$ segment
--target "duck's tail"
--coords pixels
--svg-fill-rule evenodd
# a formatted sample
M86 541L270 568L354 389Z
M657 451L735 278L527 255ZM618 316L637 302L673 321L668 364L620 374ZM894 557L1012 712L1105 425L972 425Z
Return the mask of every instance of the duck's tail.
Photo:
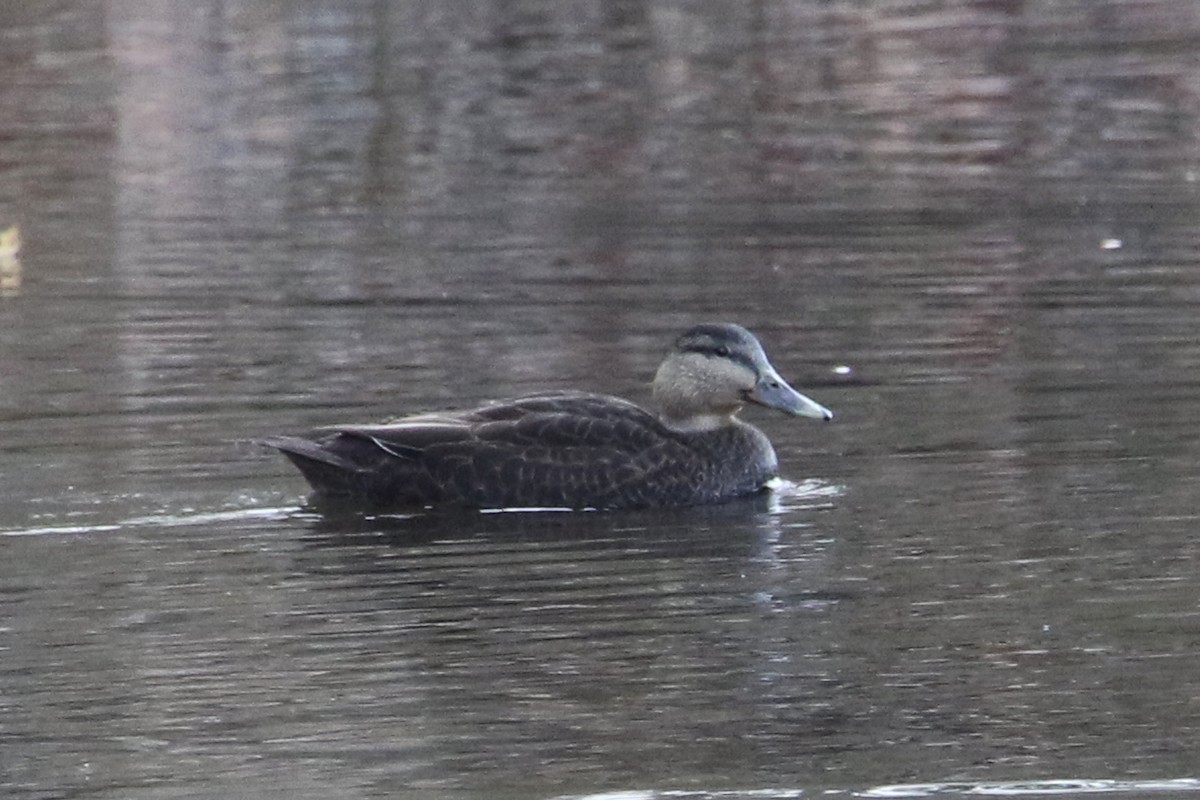
M334 497L355 495L362 491L363 471L358 465L330 451L317 442L297 437L282 436L261 440L261 444L279 450L296 466L313 489L321 495Z

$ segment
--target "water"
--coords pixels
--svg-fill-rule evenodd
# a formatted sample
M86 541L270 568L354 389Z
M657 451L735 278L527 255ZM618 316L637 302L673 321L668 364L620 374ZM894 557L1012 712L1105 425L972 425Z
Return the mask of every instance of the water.
M1200 327L1197 11L1165 0L1024 4L820 3L274 3L9 3L0 41L0 228L20 222L25 246L0 279L0 793L12 798L351 797L671 798L1107 794L1128 798L1200 794L1198 463ZM782 374L839 415L829 426L748 412L775 442L788 480L773 496L717 508L637 513L444 513L384 518L321 518L302 509L303 481L253 438L550 388L579 387L640 398L669 340L684 326L719 318L755 329Z

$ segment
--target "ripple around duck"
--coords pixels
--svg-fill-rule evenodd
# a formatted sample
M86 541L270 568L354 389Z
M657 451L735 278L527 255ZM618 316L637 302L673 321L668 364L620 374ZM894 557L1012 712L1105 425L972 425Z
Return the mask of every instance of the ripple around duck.
M166 528L216 523L231 523L285 519L298 513L299 509L282 507L250 508L216 512L188 513L165 513L133 517L117 522L96 522L73 525L50 525L0 530L0 537L13 537L104 533L139 527Z
M473 516L507 518L498 528L520 532L559 527L547 521L553 517L578 519L584 515L613 513L595 509L522 507L450 511L435 509L379 514L348 512L329 516L303 506L262 505L197 512L186 506L173 510L136 514L116 521L104 516L104 509L113 501L135 502L138 498L97 498L85 504L93 507L85 509L62 509L40 516L46 524L0 529L0 537L11 537L105 533L130 528L155 527L169 528L205 524L236 523L293 519L330 522L328 526L345 531L354 529L379 530L408 525L407 530L441 528L447 519L460 520ZM772 491L762 497L746 499L745 503L763 503L762 509L773 515L822 506L843 493L843 487L814 479L797 482L777 478L772 484ZM662 514L706 514L723 506L691 508L632 511L632 519L645 514L647 522ZM726 507L744 508L745 504L736 502Z

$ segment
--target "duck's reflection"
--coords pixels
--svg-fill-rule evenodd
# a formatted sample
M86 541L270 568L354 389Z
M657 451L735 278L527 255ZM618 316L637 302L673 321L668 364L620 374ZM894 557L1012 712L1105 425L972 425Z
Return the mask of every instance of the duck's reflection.
M828 584L828 541L805 511L780 511L778 498L766 493L737 503L678 511L563 513L436 512L406 517L314 516L297 564L311 574L321 602L311 608L318 635L295 643L327 649L332 636L353 673L337 668L318 678L336 685L368 669L378 694L404 698L406 712L445 760L461 751L521 770L553 768L553 764L586 763L593 753L624 749L632 760L647 743L715 739L736 743L743 735L821 738L849 716L829 700L837 669L822 633L830 612L849 596ZM768 758L771 747L747 746L746 759Z

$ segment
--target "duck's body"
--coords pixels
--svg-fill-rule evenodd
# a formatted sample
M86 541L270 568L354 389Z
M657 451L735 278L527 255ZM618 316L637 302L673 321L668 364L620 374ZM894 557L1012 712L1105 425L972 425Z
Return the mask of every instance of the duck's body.
M755 402L790 413L829 419L832 413L787 386L769 364L753 334L735 325L707 325L694 328L680 337L657 374L653 390L661 411L657 414L617 397L577 392L554 392L495 402L471 410L411 416L383 424L336 427L305 437L282 437L268 441L293 461L320 497L345 501L372 509L450 505L485 508L518 507L621 508L708 504L757 493L777 474L777 457L765 434L734 417L744 403Z
M667 427L656 415L618 397L564 391L502 401L464 412L416 416L381 425L344 427L314 440L285 438L271 442L291 459L320 494L361 500L370 507L448 505L479 507L514 507L619 508L713 503L758 491L777 473L776 456L767 438L755 428L739 421L712 431L684 432Z

